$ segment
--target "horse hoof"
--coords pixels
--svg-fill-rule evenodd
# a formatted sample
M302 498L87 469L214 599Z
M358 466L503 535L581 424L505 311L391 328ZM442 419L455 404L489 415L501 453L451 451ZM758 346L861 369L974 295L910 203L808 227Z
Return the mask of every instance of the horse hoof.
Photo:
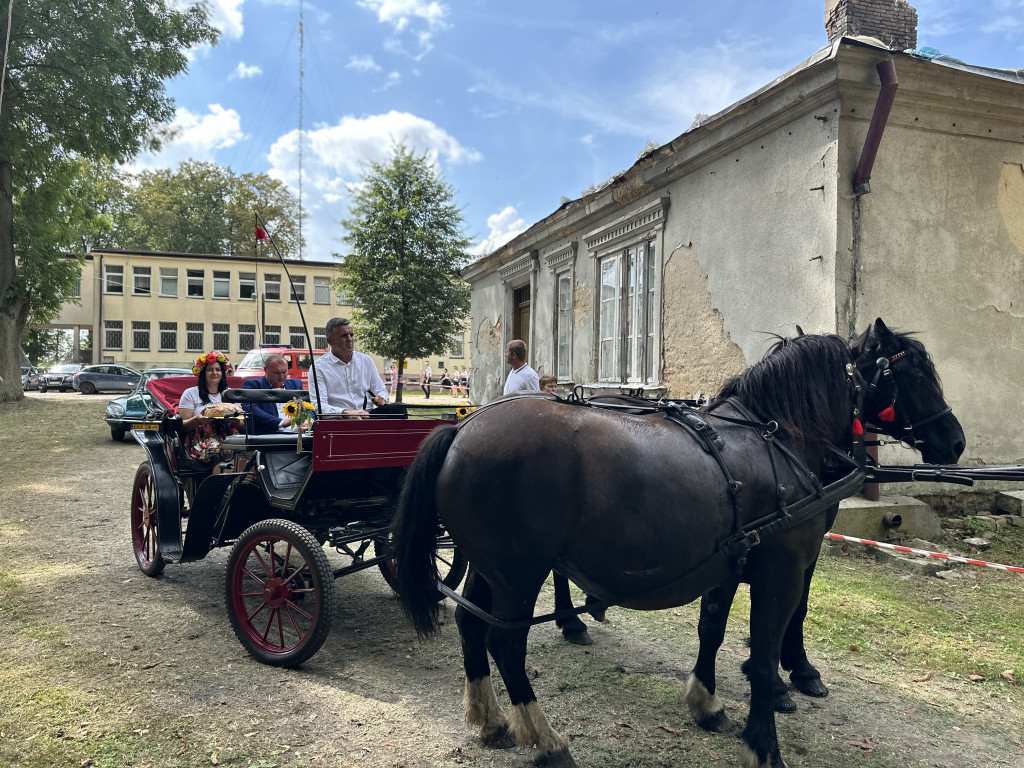
M737 725L725 715L724 709L717 712L708 714L697 719L698 726L707 731L716 733L725 734L733 732L737 729Z
M482 741L486 747L498 749L509 749L516 746L515 738L510 731L507 726L503 726L490 733L481 735Z
M805 678L801 678L791 675L791 680L795 688L802 693L810 697L821 698L828 696L829 690L823 683L819 677Z
M551 752L537 757L534 761L534 765L540 768L577 768L577 765L567 748L555 752Z
M774 696L774 711L778 713L794 713L797 709L797 704L787 691L783 692L776 692Z
M589 634L585 625L581 631L568 628L563 628L562 633L565 640L572 644L583 646L587 646L592 645L594 641Z

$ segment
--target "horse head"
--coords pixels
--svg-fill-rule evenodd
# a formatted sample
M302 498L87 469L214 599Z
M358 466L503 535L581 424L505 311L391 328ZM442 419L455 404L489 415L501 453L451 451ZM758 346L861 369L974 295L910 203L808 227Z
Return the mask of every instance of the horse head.
M929 355L922 344L910 333L891 331L879 317L864 333L851 339L850 346L857 368L867 384L863 408L864 420L873 431L891 436L920 451L925 462L941 464L956 463L966 446L964 433L959 422L944 399L940 380Z

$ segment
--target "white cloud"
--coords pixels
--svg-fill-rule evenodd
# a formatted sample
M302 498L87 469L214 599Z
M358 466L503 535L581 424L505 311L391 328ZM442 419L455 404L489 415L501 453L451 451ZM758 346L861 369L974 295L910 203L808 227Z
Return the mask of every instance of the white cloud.
M358 5L377 13L379 22L391 24L399 32L404 31L409 25L411 20L419 20L425 22L430 30L441 29L447 26L445 19L448 13L448 8L435 0L358 0Z
M381 71L381 66L375 62L372 56L367 55L361 56L351 56L345 68L360 72L364 72L368 73Z
M262 69L257 65L247 65L242 61L240 61L233 72L229 75L228 79L230 80L251 78L262 73Z
M208 0L211 24L219 29L225 38L238 39L242 37L244 30L242 11L243 0Z
M479 256L488 255L527 229L528 227L523 218L519 216L517 209L512 206L507 206L498 213L488 216L487 225L490 229L489 236L469 249L470 255Z
M196 114L183 107L179 107L169 127L171 138L166 141L162 149L157 154L143 153L128 167L135 171L144 168L173 168L185 160L214 161L217 150L228 148L247 138L240 126L241 121L239 113L233 109L226 109L219 104L211 104L206 114Z

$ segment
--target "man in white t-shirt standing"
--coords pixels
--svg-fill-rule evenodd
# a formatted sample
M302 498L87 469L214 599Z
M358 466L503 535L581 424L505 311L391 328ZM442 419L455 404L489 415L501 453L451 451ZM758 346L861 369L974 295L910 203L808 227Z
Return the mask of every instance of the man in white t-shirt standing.
M370 409L388 406L387 390L372 357L354 350L355 333L351 322L345 318L333 318L326 323L326 338L330 351L315 362L316 382L309 387L312 402L325 414L333 413L340 414L347 418L368 418Z
M506 361L512 368L504 385L503 395L521 392L540 392L539 376L536 372L526 361L527 350L526 345L522 340L517 339L510 342L505 349Z

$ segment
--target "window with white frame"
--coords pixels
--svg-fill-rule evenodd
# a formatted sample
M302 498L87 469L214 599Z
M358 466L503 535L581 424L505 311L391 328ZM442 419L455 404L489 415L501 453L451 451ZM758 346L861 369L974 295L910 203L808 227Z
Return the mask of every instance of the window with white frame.
M653 242L634 245L601 259L599 263L600 293L599 326L599 380L640 383L653 381L654 295L655 263Z
M230 340L230 325L226 323L212 323L212 344L214 349L225 352L229 350Z
M71 298L81 298L81 291L82 279L80 275L75 283L75 286L70 295Z
M238 324L238 350L241 352L247 352L256 346L256 324Z
M122 295L124 292L124 267L120 265L104 265L104 293Z
M178 268L172 268L160 267L160 296L171 297L178 297Z
M204 270L197 270L187 269L187 296L191 298L203 298L204 294Z
M131 349L134 351L148 351L150 348L150 321L132 321L132 326Z
M226 271L213 271L213 299L230 299L230 272Z
M458 334L451 334L449 346L449 357L461 359L464 358L464 335L460 333Z
M293 276L291 279L291 301L298 303L305 303L306 280L305 276Z
M269 345L280 345L281 341L281 326L277 325L264 325L263 342Z
M177 333L178 326L177 322L165 322L161 321L159 324L159 351L166 352L177 352Z
M330 278L318 276L314 278L314 304L330 304Z
M256 274L251 272L239 272L239 300L247 301L256 299Z
M315 327L313 337L314 347L317 349L325 349L327 345L326 342L326 327Z
M278 274L268 274L264 276L264 296L267 301L280 301L281 297L281 276Z
M556 275L557 285L556 329L555 350L555 365L556 377L561 380L570 378L570 352L572 325L572 273L567 271Z
M304 330L302 326L289 326L289 342L292 346L300 348L305 347L306 345Z
M103 322L104 330L104 349L115 350L120 350L123 346L123 321L117 320L107 320Z
M151 267L147 266L133 266L133 295L140 296L151 296Z
M204 323L186 322L186 352L200 352L204 351Z

